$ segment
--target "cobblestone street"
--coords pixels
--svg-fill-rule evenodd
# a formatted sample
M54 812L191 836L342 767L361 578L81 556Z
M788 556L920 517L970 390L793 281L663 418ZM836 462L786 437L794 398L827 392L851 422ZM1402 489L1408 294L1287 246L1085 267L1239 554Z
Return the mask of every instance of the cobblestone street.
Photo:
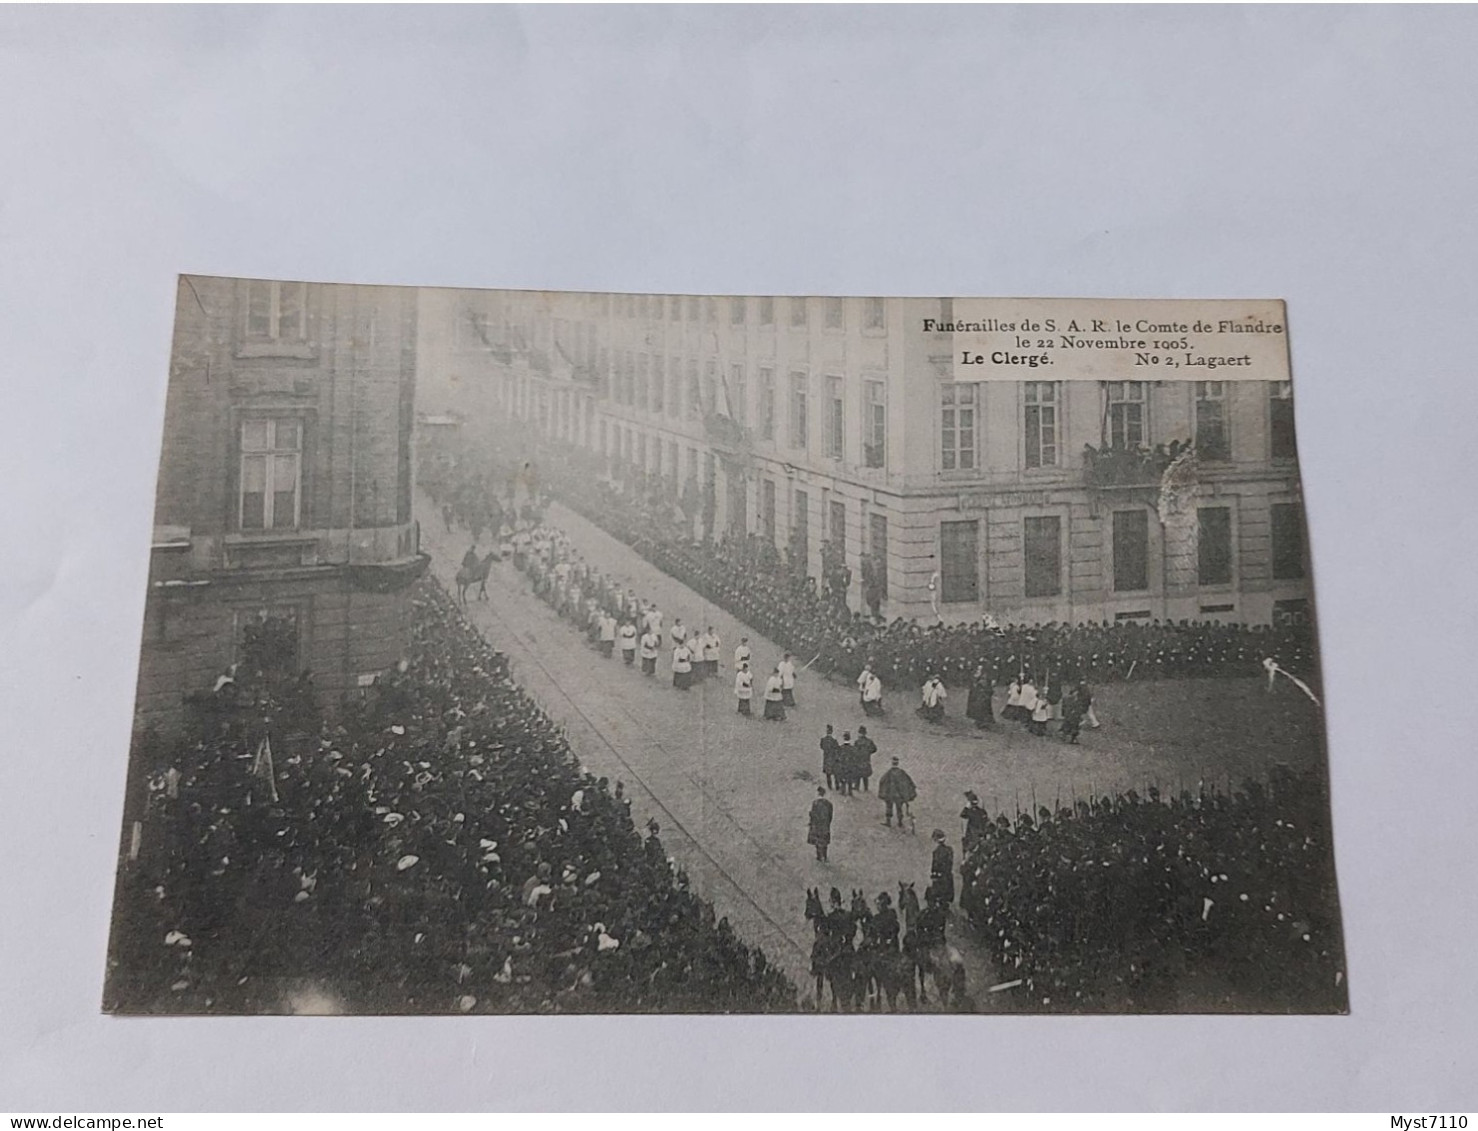
M963 690L950 701L948 724L933 728L914 716L916 689L889 689L887 718L865 721L852 689L805 671L798 680L797 707L783 724L738 717L732 692L732 649L742 635L750 637L758 685L782 650L576 514L556 504L546 518L565 531L585 558L663 609L666 629L678 616L694 632L712 624L722 639L720 676L683 693L673 690L664 655L654 679L598 655L578 632L533 594L530 582L508 562L494 565L486 601L469 600L468 615L512 661L514 674L568 731L573 746L593 773L625 782L639 826L652 816L661 823L663 842L693 883L746 938L760 945L806 987L812 932L803 914L807 887L895 893L900 881L927 887L932 828L943 828L958 852L964 789L976 789L989 812L1070 802L1078 796L1157 784L1166 790L1232 782L1275 761L1319 756L1318 743L1287 732L1275 750L1241 735L1207 734L1227 704L1262 694L1256 679L1106 686L1097 693L1103 730L1085 733L1081 747L1032 737L1011 725L981 733L962 720ZM816 863L805 840L807 810L820 776L819 739L827 722L840 734L866 721L878 745L875 774L897 756L919 786L912 830L888 828L875 795L837 796L829 864ZM949 937L965 953L978 1009L1011 1005L1011 995L980 992L999 978L959 917ZM422 531L437 576L450 585L469 536L428 522ZM1166 732L1166 717L1180 720L1184 733ZM1278 706L1298 713L1296 702L1283 698ZM1237 758L1222 756L1222 739Z

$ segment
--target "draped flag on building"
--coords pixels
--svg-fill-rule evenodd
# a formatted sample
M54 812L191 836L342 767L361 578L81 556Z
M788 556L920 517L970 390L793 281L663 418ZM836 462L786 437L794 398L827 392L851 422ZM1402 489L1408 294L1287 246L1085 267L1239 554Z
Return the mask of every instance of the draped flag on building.
M1199 530L1197 504L1199 497L1199 467L1194 449L1187 449L1176 457L1162 473L1156 506L1163 533L1164 581L1167 587L1183 589L1197 584L1199 549Z
M1195 517L1194 507L1199 481L1199 467L1194 448L1186 448L1166 469L1162 476L1157 506L1158 515L1163 525L1170 525L1181 519Z

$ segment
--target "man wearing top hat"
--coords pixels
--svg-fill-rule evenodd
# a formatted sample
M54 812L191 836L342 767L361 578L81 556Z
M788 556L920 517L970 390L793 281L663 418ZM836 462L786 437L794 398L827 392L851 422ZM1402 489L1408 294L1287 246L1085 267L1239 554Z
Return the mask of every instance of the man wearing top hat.
M858 727L858 735L853 744L855 752L859 777L864 791L870 791L870 779L873 774L872 755L877 752L877 747L867 732L867 727L863 725Z
M817 862L827 862L829 845L831 837L830 831L833 815L833 807L831 802L826 799L826 788L818 785L816 798L811 803L808 818L808 833L807 840L815 849Z

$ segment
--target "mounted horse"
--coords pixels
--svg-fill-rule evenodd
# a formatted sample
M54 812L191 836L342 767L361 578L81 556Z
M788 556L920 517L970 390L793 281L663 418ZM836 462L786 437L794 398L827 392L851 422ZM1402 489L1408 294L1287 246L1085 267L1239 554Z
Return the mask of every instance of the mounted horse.
M834 887L831 891L832 909L826 910L818 889L807 889L806 918L812 922L815 935L812 951L811 972L815 979L816 1007L820 1012L825 985L830 984L833 1012L854 1011L861 996L858 986L856 953L853 946L857 920L842 906L840 892Z
M863 892L854 890L852 894L852 915L861 927L862 939L857 955L857 985L864 1007L874 1012L882 1012L884 1000L890 1012L898 1012L898 998L901 993L907 1000L911 1011L916 1010L917 1002L911 968L899 948L899 921L891 907L886 892L879 895L877 912L871 911Z
M931 976L942 1008L968 1008L967 989L967 975L963 957L957 948L947 942L944 936L946 917L945 907L931 898L927 909L922 910L913 883L899 883L899 906L904 922L903 951L910 990L916 979L920 1002L927 1002L926 985Z
M479 585L478 600L488 600L486 584L492 562L496 556L496 550L489 552L485 558L477 558L476 554L471 555L476 564L464 563L456 575L457 595L458 602L465 607L467 601L467 590L473 585Z

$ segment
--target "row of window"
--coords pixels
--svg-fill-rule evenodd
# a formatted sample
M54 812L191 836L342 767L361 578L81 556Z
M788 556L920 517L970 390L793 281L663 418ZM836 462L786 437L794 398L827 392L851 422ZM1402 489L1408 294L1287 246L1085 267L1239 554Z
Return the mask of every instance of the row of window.
M720 378L717 362L711 359L704 363L701 378L697 359L659 356L618 350L613 375L612 393L615 403L675 418L699 419L711 412L722 412L747 429L752 424L759 439L772 442L777 439L777 393L775 371L770 367L757 368L757 401L755 419L751 423L748 372L742 363L731 364L726 380ZM863 467L884 467L887 433L887 409L885 381L863 381L860 442ZM822 440L826 457L838 460L847 459L847 414L844 381L839 377L826 377ZM789 376L786 441L797 451L809 450L811 443L811 401L809 377L799 372Z
M309 283L258 280L243 280L238 295L237 330L258 356L273 356L278 352L269 347L284 347L283 356L307 357L301 350L310 340L309 313ZM372 349L378 346L379 320L375 304L361 306L354 334L356 343Z
M1113 512L1111 519L1112 591L1130 593L1150 590L1150 511L1140 508ZM941 522L941 599L951 604L979 601L979 519ZM1061 516L1034 516L1023 519L1024 591L1027 597L1060 596L1063 584L1062 523ZM687 448L685 469L680 461L682 450L675 440L650 439L638 430L617 425L609 433L603 420L600 429L600 453L670 474L694 476L699 472L699 449ZM1226 505L1197 508L1196 561L1198 583L1204 587L1229 586L1235 581L1232 509ZM1304 577L1303 518L1297 503L1274 503L1270 508L1271 575L1277 581ZM792 521L787 541L799 555L809 548L809 498L804 490L796 487L791 507ZM760 480L759 529L766 538L775 541L775 483L769 479ZM828 538L845 544L846 504L834 500L830 505ZM886 548L886 516L872 515L872 548ZM730 526L741 525L745 505L742 498L730 497Z
M700 453L697 447L682 448L676 440L648 436L637 429L601 420L598 433L599 451L603 457L616 458L641 468L676 477L684 483L699 473ZM788 543L800 555L809 551L809 497L804 489L795 487L791 503L792 525ZM728 482L728 527L741 536L749 532L746 490L743 478L730 478ZM773 542L776 536L776 486L774 480L761 479L758 503L758 530ZM846 542L846 503L841 500L832 500L827 511L827 538L841 544ZM868 514L869 553L885 555L887 543L887 520L885 514ZM710 455L705 477L714 471Z
M612 314L616 317L639 319L717 323L722 310L731 325L743 325L752 318L761 326L776 325L776 298L733 296L725 298L707 297L615 294L611 296ZM847 322L847 300L840 297L807 298L793 297L781 300L785 304L784 317L789 326L798 328L810 325L813 304L820 304L821 324L827 330L845 330ZM870 297L861 299L860 324L863 331L880 332L886 330L886 308L884 298Z
M739 425L750 426L747 367L735 362L720 390L716 361L707 361L701 383L697 359L687 359L685 407L682 358L672 357L664 368L662 357L619 352L614 388L617 403L678 418L699 419L708 412L725 410ZM974 383L948 383L940 386L939 467L946 472L977 470L982 461L982 386ZM1023 386L1023 456L1027 469L1061 465L1060 382L1025 382ZM1105 387L1104 432L1109 447L1133 450L1150 442L1145 382L1108 382ZM1226 382L1194 382L1194 442L1202 460L1225 460L1231 456ZM861 446L863 467L885 467L887 423L886 386L883 381L863 381ZM847 459L847 398L842 377L826 376L822 441L826 458ZM1269 382L1270 457L1291 458L1296 455L1290 382ZM787 446L799 452L811 447L811 381L805 373L789 375ZM757 372L758 397L755 430L761 441L777 440L777 393L774 369L761 366Z
M981 384L953 383L940 386L939 447L940 468L944 471L971 471L981 462L979 411L983 400ZM1027 468L1058 466L1060 459L1060 383L1051 382L1025 382L1023 398L1024 461ZM1104 384L1104 441L1110 448L1134 450L1150 443L1146 382L1121 381ZM1194 441L1199 457L1208 460L1228 460L1231 452L1227 405L1228 387L1225 381L1194 381ZM1268 382L1271 458L1295 457L1291 382Z
M624 427L618 424L608 427L608 421L602 420L599 426L599 449L601 456L618 458L639 468L675 478L684 483L689 478L697 476L700 462L700 449L693 446L681 447L677 440L648 435L636 429Z
M964 519L940 523L940 597L944 603L970 603L980 601L980 519ZM1147 592L1151 587L1151 527L1148 509L1114 511L1110 517L1111 589L1117 593ZM1060 596L1064 586L1063 517L1052 515L1024 517L1022 533L1024 596L1042 598ZM1197 508L1196 573L1199 586L1210 588L1229 586L1235 583L1235 551L1232 507L1215 505ZM600 433L600 451L644 467L691 476L698 474L699 449L689 447L684 470L677 441L649 438L635 429L615 426L608 437L604 421ZM1295 580L1306 576L1302 509L1296 503L1275 503L1270 506L1271 575L1274 580ZM786 543L798 557L810 552L809 499L806 490L795 487L790 508L792 517ZM773 543L777 538L775 481L759 480L758 531ZM742 481L730 484L729 524L743 533L748 531ZM846 544L846 505L833 499L825 517L829 520L827 538ZM884 555L887 544L886 515L868 514L869 552Z
M980 600L979 519L944 521L940 527L940 599L946 603L970 603ZM1034 516L1023 518L1022 560L1024 573L1024 595L1029 598L1055 597L1063 593L1063 532L1061 516ZM1112 591L1131 594L1151 589L1149 511L1140 509L1112 513ZM1197 509L1196 563L1198 584L1204 587L1228 586L1234 582L1234 551L1231 507L1210 506ZM1303 518L1298 504L1277 502L1270 507L1271 551L1271 576L1277 581L1303 578L1305 570Z
M617 403L676 418L699 419L719 406L719 381L716 361L708 359L700 372L698 359L688 358L685 366L682 357L675 356L665 359L661 355L633 354L629 351L618 351L612 384L613 398Z
M870 573L881 593L886 596L888 580L888 519L886 514L864 509L862 529L867 539L862 551L871 559ZM806 489L797 487L792 490L791 505L792 520L788 547L795 558L809 563L810 543L810 494ZM777 488L775 480L763 477L759 482L758 515L758 534L775 544L777 532L776 511ZM845 546L847 541L847 501L833 498L826 509L824 516L826 523L825 537L834 545ZM741 536L748 533L747 496L743 480L731 484L730 529Z
M589 295L593 319L605 316L613 309L616 317L718 324L724 311L730 324L738 327L753 319L761 326L776 325L776 301L789 304L783 312L788 325L799 329L811 325L814 304L821 306L820 324L827 330L844 331L849 323L848 301L860 302L860 311L854 315L865 333L881 334L886 331L887 310L883 299L801 298L777 300L773 298L621 295ZM511 344L521 342L540 352L556 346L573 363L606 372L607 348L597 344L598 329L594 320L539 316L516 320L501 302L495 304L501 313L495 315L479 309L459 308L454 314L451 327L453 348L474 349L499 341ZM295 284L259 283L250 286L262 289L262 298L252 298L265 308L268 301L267 288L300 287Z

